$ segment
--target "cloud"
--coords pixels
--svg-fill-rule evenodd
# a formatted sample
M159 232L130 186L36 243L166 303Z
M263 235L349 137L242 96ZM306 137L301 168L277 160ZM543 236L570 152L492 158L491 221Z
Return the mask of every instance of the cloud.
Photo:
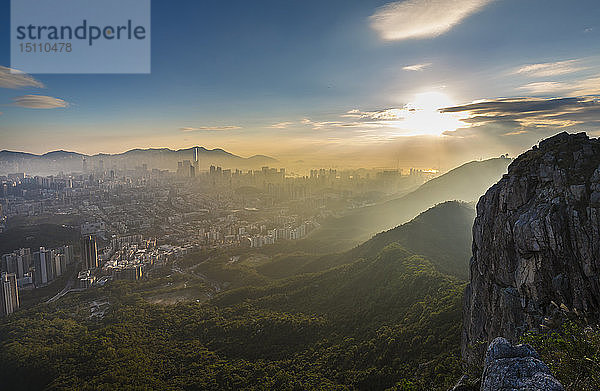
M422 71L426 68L430 67L433 64L431 63L423 63L419 64L409 65L402 68L403 70L410 71Z
M384 126L380 123L374 122L350 121L314 121L308 118L304 118L301 122L301 124L308 126L315 130L337 128L377 128Z
M468 104L441 109L440 112L453 113L464 113L469 114L462 120L466 126L472 128L490 124L498 129L504 129L506 135L522 134L534 129L558 129L576 126L585 126L596 127L600 126L600 98L594 97L546 98L538 98L527 97L523 98L505 98L479 101ZM459 129L456 134L464 133L464 129ZM446 132L448 136L456 132Z
M463 21L468 16L480 10L494 0L407 0L393 2L377 9L375 13L370 17L371 26L383 40L398 40L416 38L428 38L435 37L444 33Z
M294 122L279 122L281 123L276 123L269 126L269 128L279 129L283 129L288 127L294 124Z
M579 80L574 80L566 82L559 82L549 81L529 83L518 88L532 94L548 94L576 96L593 95L600 95L600 74L593 77Z
M533 82L517 88L526 91L532 94L555 93L564 91L565 87L563 83L557 82Z
M212 126L190 127L181 127L180 130L184 132L205 131L223 131L241 129L241 127L239 126L235 126L230 125L226 126Z
M15 89L27 87L45 88L44 84L38 81L31 76L23 72L17 70L2 66L0 66L0 88L6 88Z
M23 95L25 96L20 96L13 99L15 106L23 107L25 108L42 109L65 108L69 106L68 102L58 98L48 96L36 95Z
M393 120L397 120L403 117L402 113L402 109L394 108L385 109L374 111L361 111L358 109L353 109L342 115L342 117L364 119L380 121Z
M512 73L517 74L524 74L535 77L549 77L563 75L577 72L588 69L580 65L580 60L566 60L564 61L552 62L532 64L521 66Z

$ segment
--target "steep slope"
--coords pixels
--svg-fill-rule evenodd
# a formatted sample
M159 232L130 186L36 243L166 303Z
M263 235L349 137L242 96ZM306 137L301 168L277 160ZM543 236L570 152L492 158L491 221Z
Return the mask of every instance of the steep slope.
M349 252L350 256L355 259L361 257L372 257L388 245L392 243L397 243L415 253L427 257L440 272L468 279L469 260L471 256L472 232L472 227L475 216L475 210L470 204L454 201L448 201L431 208L421 214L409 222L390 230L378 234L368 241Z
M468 265L471 254L472 232L472 227L475 216L475 210L470 204L453 201L449 201L430 208L409 222L388 231L379 233L366 242L349 251L339 254L330 254L322 256L313 256L305 254L291 254L280 257L271 262L262 265L257 268L260 273L272 278L280 278L305 273L322 271L335 266L351 263L361 258L373 258L385 247L396 242L412 253L422 255L428 258L439 271L464 279L468 279Z
M470 268L471 278L465 296L463 340L462 345L463 354L469 363L480 363L486 343L498 336L505 337L513 342L525 331L538 328L561 304L591 319L597 319L600 308L600 284L598 278L600 270L600 140L588 138L585 133L573 134L561 133L542 142L536 147L518 157L510 166L507 174L482 197L477 206L477 215L473 229L473 257Z
M496 158L487 160L467 163L425 183L416 190L403 197L378 205L364 208L340 218L334 218L324 223L318 235L325 240L347 241L348 248L368 239L374 234L395 227L412 219L422 212L439 203L451 200L457 200L469 202L478 200L481 195L505 173L507 167L511 160L506 158Z

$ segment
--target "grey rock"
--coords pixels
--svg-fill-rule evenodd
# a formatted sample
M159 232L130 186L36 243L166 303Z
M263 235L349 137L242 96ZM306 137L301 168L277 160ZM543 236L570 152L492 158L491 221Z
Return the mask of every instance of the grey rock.
M508 391L526 390L531 391L564 391L563 385L552 376L548 367L540 360L536 351L528 345L520 345L512 346L505 338L497 337L489 346L486 353L484 371L482 377L481 391L495 391L499 390Z
M477 215L473 228L473 256L470 263L470 282L465 293L462 353L468 365L482 365L486 346L499 335L514 343L527 330L537 329L555 310L551 303L563 304L597 322L600 311L600 192L595 190L600 178L600 140L588 138L585 134L572 134L562 133L541 142L538 147L524 153L509 166L507 174L481 197L477 205Z

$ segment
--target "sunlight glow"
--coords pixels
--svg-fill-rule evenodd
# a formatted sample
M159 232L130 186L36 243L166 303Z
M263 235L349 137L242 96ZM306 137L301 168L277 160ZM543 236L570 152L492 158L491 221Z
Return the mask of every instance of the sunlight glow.
M390 124L395 128L399 129L398 135L406 136L423 135L428 135L439 136L448 131L453 131L467 125L460 120L464 118L464 113L441 113L439 110L445 107L449 107L456 104L447 94L437 91L431 91L416 94L413 100L404 106L399 116L401 119Z

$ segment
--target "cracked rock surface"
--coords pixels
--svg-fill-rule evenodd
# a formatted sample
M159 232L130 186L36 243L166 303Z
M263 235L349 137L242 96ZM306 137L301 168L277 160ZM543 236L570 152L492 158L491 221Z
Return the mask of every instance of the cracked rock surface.
M528 345L519 345L513 346L504 338L498 336L489 346L486 353L483 377L482 378L481 391L499 391L497 390L510 391L524 390L533 391L564 391L563 386L552 376L548 367L540 359L536 351Z
M588 138L585 133L573 134L562 133L543 141L536 147L518 157L508 168L508 173L482 196L477 205L477 215L473 228L473 256L470 263L470 282L465 293L462 354L468 364L482 365L486 346L497 337L504 337L513 344L525 331L538 328L546 317L551 317L557 305L562 305L584 314L599 314L600 308L600 140ZM534 361L528 359L523 368L528 368Z

